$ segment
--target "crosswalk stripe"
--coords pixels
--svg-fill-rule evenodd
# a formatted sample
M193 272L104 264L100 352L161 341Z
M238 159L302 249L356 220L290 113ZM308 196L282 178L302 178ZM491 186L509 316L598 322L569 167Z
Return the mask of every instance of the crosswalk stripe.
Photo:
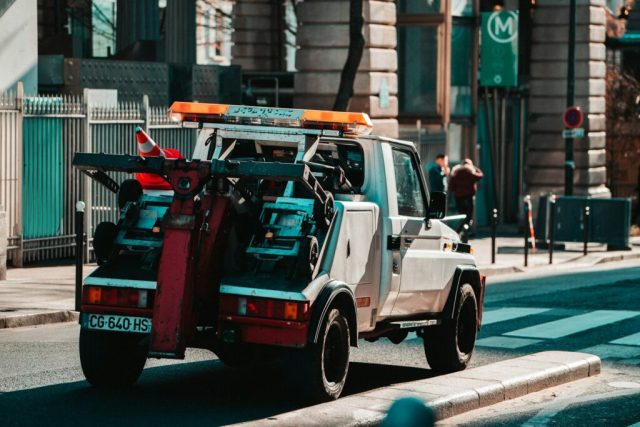
M581 352L598 355L602 359L609 359L613 358L622 359L636 358L640 357L640 348L629 346L606 344L597 345L579 350Z
M560 338L580 332L609 324L634 317L640 315L640 312L634 311L612 310L597 310L591 312L554 321L544 323L520 329L505 333L504 335L509 336L532 338L555 339Z
M531 315L543 313L552 310L549 308L538 308L516 307L506 307L487 311L483 313L482 325L487 325L509 320L517 319Z
M640 332L634 334L623 337L620 338L610 342L612 344L618 344L634 346L640 346Z
M475 344L480 347L501 348L511 349L515 349L538 343L542 341L542 340L537 339L517 338L498 336L493 336L485 338L478 339Z

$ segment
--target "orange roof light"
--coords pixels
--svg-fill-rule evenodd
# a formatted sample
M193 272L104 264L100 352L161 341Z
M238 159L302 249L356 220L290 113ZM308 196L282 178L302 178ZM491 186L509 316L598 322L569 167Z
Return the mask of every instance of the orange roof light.
M328 125L337 130L341 130L348 134L365 135L370 133L373 126L369 116L365 113L343 112L316 110L304 110L302 117L303 127L318 128L324 128Z
M347 135L365 135L370 133L372 129L372 123L368 115L364 113L293 109L247 106L182 102L174 102L169 111L170 119L181 122L214 122L274 126L325 129L340 131Z
M180 122L185 121L206 121L210 120L217 121L221 121L228 110L229 105L219 104L211 104L187 102L174 102L169 110L169 117L171 120Z

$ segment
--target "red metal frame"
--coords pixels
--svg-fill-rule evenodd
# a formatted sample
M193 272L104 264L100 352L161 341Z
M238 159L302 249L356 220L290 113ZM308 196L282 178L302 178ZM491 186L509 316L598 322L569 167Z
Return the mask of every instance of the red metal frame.
M176 193L163 223L164 239L159 265L157 290L154 303L150 349L150 355L183 358L187 344L195 329L197 317L194 313L194 295L202 296L203 289L215 290L215 263L213 259L213 250L220 243L217 239L223 235L223 225L228 214L229 201L223 197L205 196L197 204L194 198L210 179L210 163L195 161L188 162L178 160L167 175Z

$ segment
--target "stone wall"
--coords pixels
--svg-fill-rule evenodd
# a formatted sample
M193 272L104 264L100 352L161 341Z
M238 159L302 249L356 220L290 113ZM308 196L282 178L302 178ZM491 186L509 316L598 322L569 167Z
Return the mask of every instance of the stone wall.
M236 0L233 10L233 23L234 31L232 37L233 43L231 64L240 65L245 71L284 71L284 33L282 29L284 9L281 2L274 2L270 0Z
M349 0L306 0L298 5L298 21L296 67L294 105L299 108L331 109L340 83L341 73L347 57L349 42ZM397 61L396 44L396 7L393 1L364 0L364 29L365 47L354 86L354 95L351 100L349 110L367 112L374 121L374 133L392 137L398 137Z
M529 193L536 194L553 191L562 195L564 184L565 141L560 137L563 129L562 114L566 107L567 66L569 27L569 2L565 0L538 0L533 17L530 112L529 119L529 137L525 180ZM606 37L604 0L577 0L576 30L575 99L585 116L584 128L586 133L584 138L574 140L575 152L574 194L607 197L611 194L606 187L605 116L605 102L606 50L604 42Z

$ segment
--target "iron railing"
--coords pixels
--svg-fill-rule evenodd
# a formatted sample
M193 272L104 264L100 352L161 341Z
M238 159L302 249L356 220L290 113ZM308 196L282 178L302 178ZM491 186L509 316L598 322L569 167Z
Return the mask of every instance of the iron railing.
M16 93L0 93L0 209L6 210L9 227L9 245L8 258L13 265L74 256L75 250L74 237L76 232L74 222L75 203L83 199L88 206L84 234L91 237L95 226L103 221L118 221L118 211L115 195L99 184L93 182L71 167L73 154L80 151L128 154L136 154L135 127L141 126L163 147L178 148L187 158L192 154L196 139L195 130L183 128L167 119L166 107L148 105L147 96L140 102L120 103L108 106L87 104L88 96L55 95L24 97L20 83ZM119 182L127 178L124 173L112 176ZM87 256L90 256L91 245L87 243Z

